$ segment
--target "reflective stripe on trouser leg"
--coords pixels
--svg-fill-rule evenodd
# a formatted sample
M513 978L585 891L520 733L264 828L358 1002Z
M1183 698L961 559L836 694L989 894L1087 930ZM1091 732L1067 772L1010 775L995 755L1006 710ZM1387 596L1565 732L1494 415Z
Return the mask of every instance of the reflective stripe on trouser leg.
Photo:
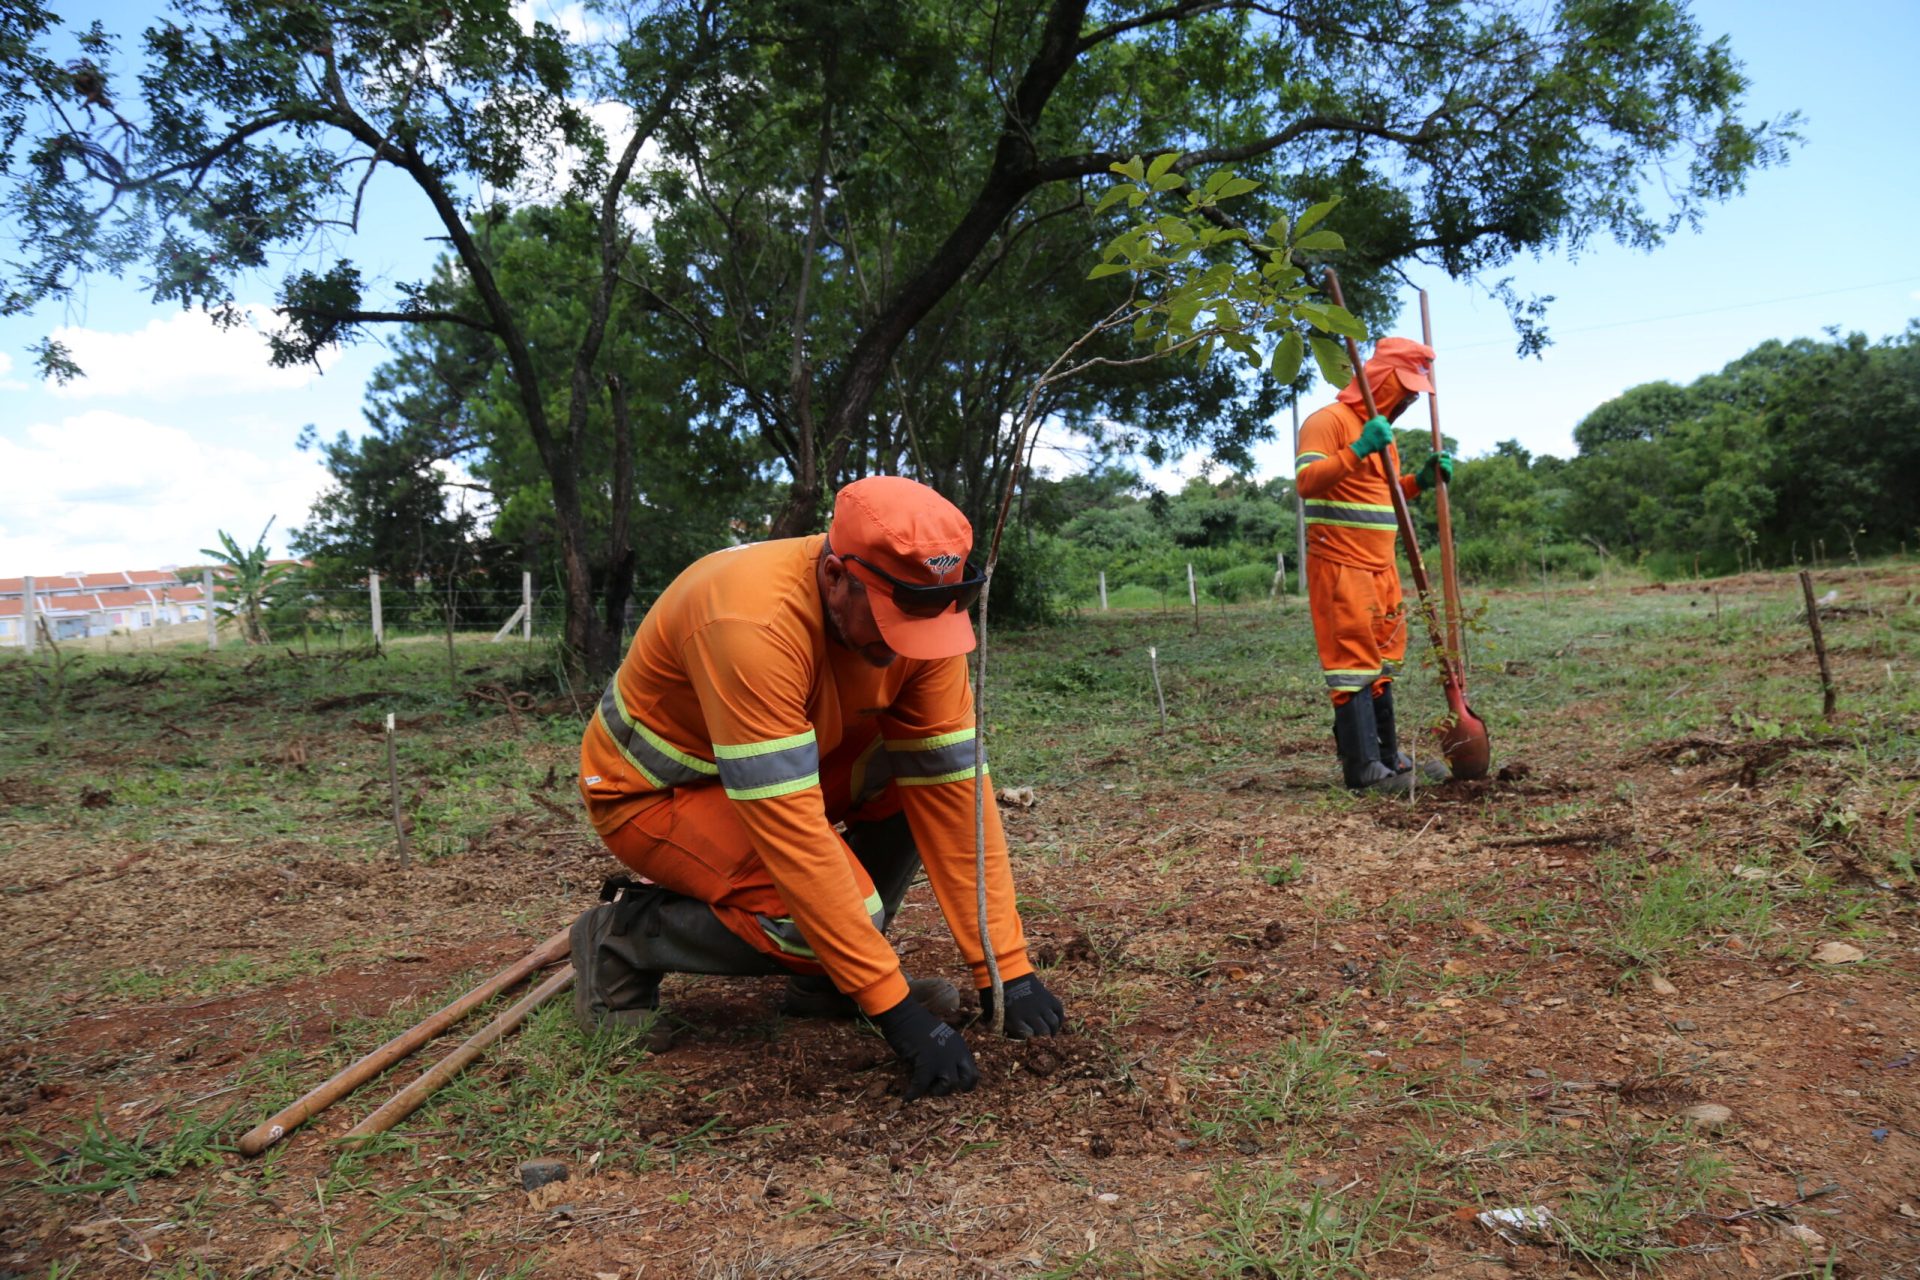
M713 916L742 942L794 972L816 974L824 972L796 927L792 926L790 909L758 854L737 811L740 806L719 787L678 788L604 838L609 848L624 865L675 892L709 905ZM868 915L878 929L883 913L871 876L843 842L856 888L863 895Z
M1393 667L1405 658L1406 632L1397 570L1373 570L1344 565L1317 555L1308 557L1307 569L1312 623L1325 686L1336 705L1390 675Z

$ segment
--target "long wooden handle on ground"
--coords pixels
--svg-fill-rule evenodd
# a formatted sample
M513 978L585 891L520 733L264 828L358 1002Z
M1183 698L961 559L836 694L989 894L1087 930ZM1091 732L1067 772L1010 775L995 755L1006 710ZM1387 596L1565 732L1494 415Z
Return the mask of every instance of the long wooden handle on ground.
M1458 584L1455 548L1451 525L1449 485L1445 475L1436 465L1435 474L1436 513L1441 560L1443 600L1446 614L1447 651L1446 660L1453 670L1458 683L1465 685L1464 650L1462 646L1461 599ZM1445 449L1437 404L1437 383L1431 370L1428 377L1435 387L1428 395L1433 450L1437 455ZM1430 348L1434 347L1427 291L1419 291L1423 343Z
M500 1015L416 1080L397 1093L366 1119L342 1136L341 1141L358 1144L390 1129L426 1102L436 1090L445 1084L488 1048L518 1027L535 1009L571 985L575 976L573 968L569 965L557 971L537 988Z
M569 930L561 930L524 958L387 1043L347 1067L247 1133L237 1143L243 1155L259 1155L309 1119L436 1036L484 1002L569 953Z

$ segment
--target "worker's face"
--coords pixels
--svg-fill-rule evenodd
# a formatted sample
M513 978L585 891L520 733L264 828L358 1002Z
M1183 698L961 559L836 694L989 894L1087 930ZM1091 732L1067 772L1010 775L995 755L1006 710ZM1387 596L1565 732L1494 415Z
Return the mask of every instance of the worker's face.
M830 634L840 644L858 652L867 663L880 668L890 666L898 655L886 645L873 615L867 588L838 556L825 555L821 565L824 591L825 613Z
M1395 421L1418 399L1418 393L1402 390L1400 399L1385 415L1390 422Z

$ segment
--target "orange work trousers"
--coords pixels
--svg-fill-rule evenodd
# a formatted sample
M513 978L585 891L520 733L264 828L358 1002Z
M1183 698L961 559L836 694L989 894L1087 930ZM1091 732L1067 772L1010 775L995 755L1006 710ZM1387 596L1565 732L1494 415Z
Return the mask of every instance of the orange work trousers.
M1406 655L1407 633L1402 588L1397 568L1371 570L1335 562L1312 554L1307 561L1309 597L1314 633L1327 689L1335 705L1343 704L1364 688L1376 691L1389 682Z
M634 872L670 890L708 903L725 926L747 943L797 973L824 974L819 962L793 952L793 945L804 945L786 903L739 817L734 802L718 784L675 788L603 838L613 855ZM890 782L856 806L855 788L861 789L865 765L882 752L877 731L847 739L821 763L820 776L828 821L876 821L902 811L897 788ZM870 875L846 841L835 835L870 912L878 898Z

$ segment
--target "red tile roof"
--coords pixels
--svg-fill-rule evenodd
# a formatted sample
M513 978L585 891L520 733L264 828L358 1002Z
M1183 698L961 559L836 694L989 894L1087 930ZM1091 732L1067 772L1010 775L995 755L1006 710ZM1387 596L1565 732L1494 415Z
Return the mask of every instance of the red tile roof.
M83 576L82 583L88 590L101 590L129 586L132 580L124 570L115 572L87 574Z

